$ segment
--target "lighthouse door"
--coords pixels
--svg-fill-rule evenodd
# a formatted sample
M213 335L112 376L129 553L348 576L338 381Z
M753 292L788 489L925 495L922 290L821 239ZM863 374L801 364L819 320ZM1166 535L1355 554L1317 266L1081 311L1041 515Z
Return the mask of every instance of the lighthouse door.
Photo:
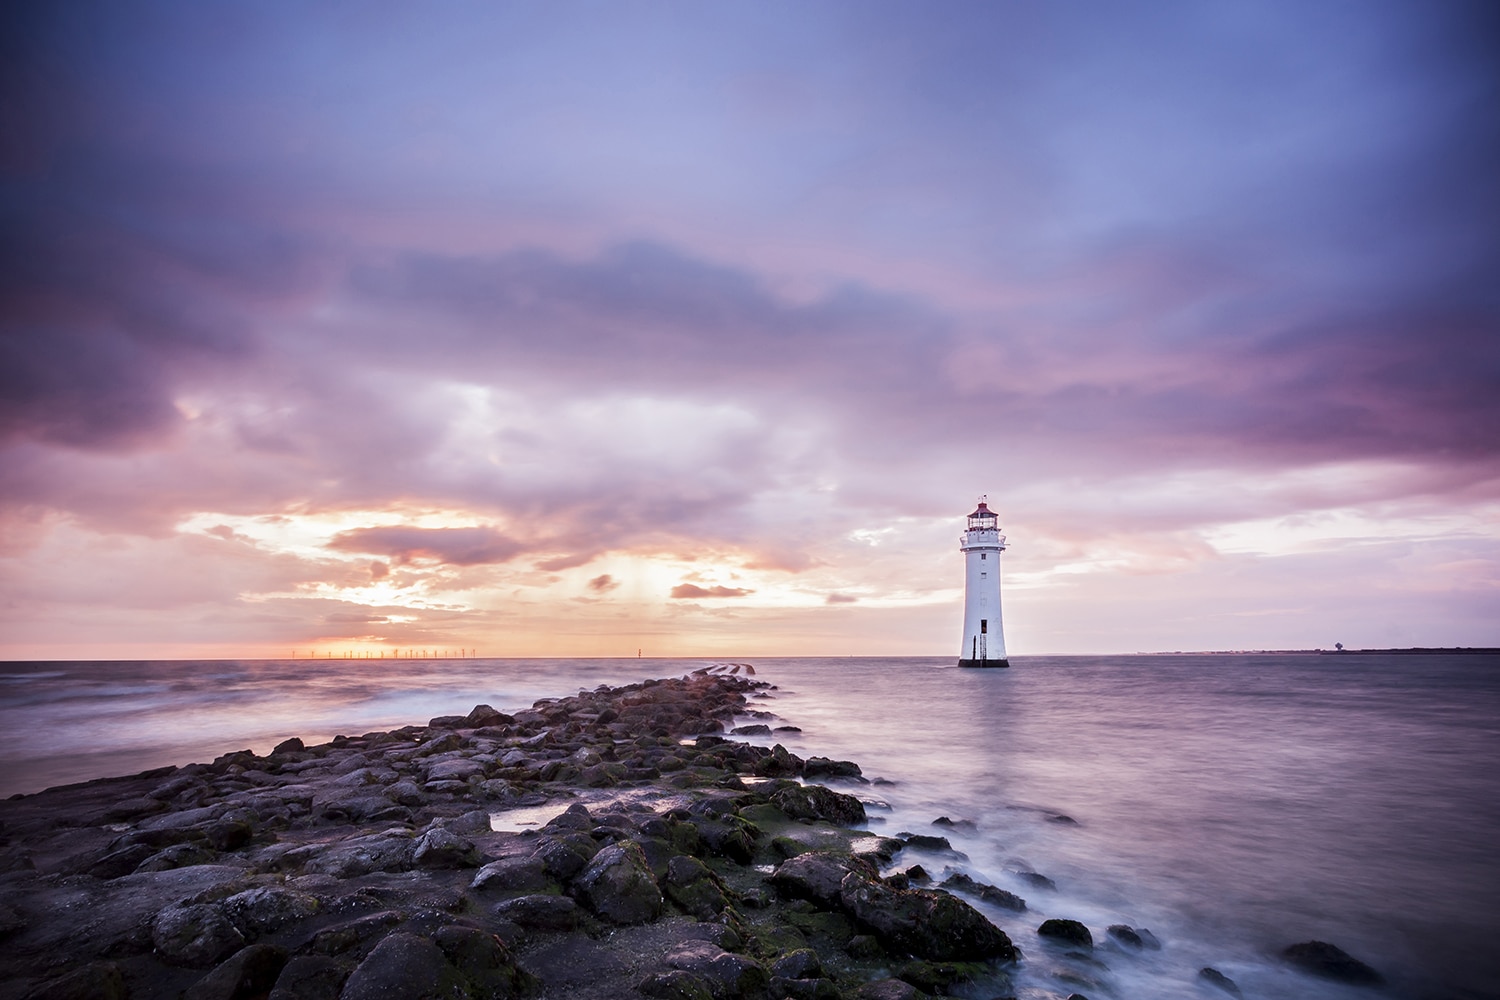
M978 656L975 658L983 660L987 658L987 619L981 619L980 626L981 624L980 633L976 640L981 644L978 648Z

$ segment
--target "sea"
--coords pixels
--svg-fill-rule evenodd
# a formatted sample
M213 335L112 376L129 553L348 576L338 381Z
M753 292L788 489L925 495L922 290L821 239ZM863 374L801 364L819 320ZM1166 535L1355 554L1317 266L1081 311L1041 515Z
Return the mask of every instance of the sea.
M1026 898L1024 914L980 906L1024 950L1010 989L1023 1000L1225 997L1197 975L1207 965L1233 979L1246 998L1471 1000L1500 997L1500 657L1485 655L1223 655L1013 657L1011 669L958 669L951 658L773 658L748 660L775 697L754 702L800 732L740 738L860 763L869 784L844 786L867 801L872 832L946 835L952 852L902 852L935 874L950 866ZM240 748L263 753L290 735L311 743L416 723L485 703L503 711L587 689L687 673L717 661L684 659L341 660L0 663L0 794L29 793L49 786L213 758ZM1387 976L1385 989L1348 986L1295 972L1277 957L1286 945L1309 940L1330 941ZM1048 916L1081 920L1096 937L1093 963L1066 960L1034 933ZM1149 930L1163 947L1139 951L1114 944L1104 930L1115 923Z

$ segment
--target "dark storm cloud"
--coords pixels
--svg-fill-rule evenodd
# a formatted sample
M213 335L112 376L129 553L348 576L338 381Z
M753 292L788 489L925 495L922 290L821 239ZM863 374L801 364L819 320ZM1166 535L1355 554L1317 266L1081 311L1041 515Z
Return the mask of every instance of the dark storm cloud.
M454 566L472 566L507 562L524 550L525 546L489 527L455 528L422 528L407 526L380 526L338 532L327 546L337 551L388 556L403 564L420 558Z

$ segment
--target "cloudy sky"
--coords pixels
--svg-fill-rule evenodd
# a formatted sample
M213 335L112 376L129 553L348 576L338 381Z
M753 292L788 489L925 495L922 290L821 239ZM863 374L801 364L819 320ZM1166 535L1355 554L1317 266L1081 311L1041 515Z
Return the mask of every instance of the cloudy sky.
M986 493L1012 542L1003 567L1011 653L1500 643L1500 36L1493 4L1449 2L884 2L144 3L6 4L0 34L0 303L0 658L274 655L475 648L482 655L958 654L964 514Z

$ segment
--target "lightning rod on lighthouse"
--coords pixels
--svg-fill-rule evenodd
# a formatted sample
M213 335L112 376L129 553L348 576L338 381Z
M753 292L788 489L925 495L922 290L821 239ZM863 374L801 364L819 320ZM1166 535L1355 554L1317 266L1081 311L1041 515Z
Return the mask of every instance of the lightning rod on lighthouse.
M985 498L981 498L976 509L967 518L967 529L960 538L960 548L966 559L965 604L962 647L958 667L1009 667L1003 632L1000 585L1000 553L1007 548L1005 536L1000 534L997 515L988 508Z

